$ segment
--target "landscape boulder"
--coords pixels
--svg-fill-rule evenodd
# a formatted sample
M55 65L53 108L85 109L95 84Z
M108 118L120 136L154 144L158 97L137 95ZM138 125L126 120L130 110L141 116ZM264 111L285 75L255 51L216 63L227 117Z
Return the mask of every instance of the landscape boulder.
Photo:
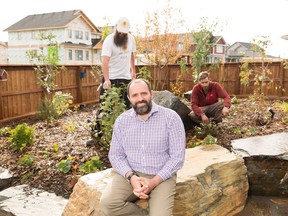
M269 135L238 139L232 141L232 151L243 158L247 167L247 170L249 182L249 193L254 195L263 196L269 196L288 197L288 133L278 133Z
M13 177L10 173L9 170L5 169L1 167L0 168L0 191L1 191L6 188L10 186L12 182Z
M193 148L186 149L186 153L185 162L183 168L178 172L177 179L175 202L173 213L174 216L191 216L195 215L200 216L233 216L242 211L246 202L248 191L248 185L247 170L242 158L230 152L226 149L215 144L212 145L200 146ZM62 216L97 216L101 215L99 208L99 200L103 191L115 173L112 168L103 171L86 175L80 178L75 186L67 204L64 209ZM147 200L140 200L136 203L142 207L147 207Z
M191 109L179 99L180 98L176 96L172 93L166 90L162 91L154 91L153 100L156 104L169 108L177 112L178 114L181 118L184 125L186 131L192 129L195 125L195 124L188 115L191 111Z

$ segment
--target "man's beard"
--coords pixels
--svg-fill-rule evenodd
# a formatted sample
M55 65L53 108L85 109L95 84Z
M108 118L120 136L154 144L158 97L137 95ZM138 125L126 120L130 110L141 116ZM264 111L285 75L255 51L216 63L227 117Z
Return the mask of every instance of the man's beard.
M151 100L149 101L141 100L143 101L138 102L134 105L132 106L136 113L136 114L140 115L144 115L149 113L150 112L152 108L152 104ZM137 104L141 104L140 103L144 104L142 103L146 104L140 107L137 106Z
M127 48L128 38L128 34L120 34L120 33L116 31L115 35L114 36L114 42L117 47L121 47L121 48L125 49Z

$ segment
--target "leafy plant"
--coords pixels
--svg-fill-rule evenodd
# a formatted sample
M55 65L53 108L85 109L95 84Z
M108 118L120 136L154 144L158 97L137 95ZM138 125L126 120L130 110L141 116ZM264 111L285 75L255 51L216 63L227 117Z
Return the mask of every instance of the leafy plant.
M54 152L58 152L59 150L59 145L55 143L54 145L53 143L53 148Z
M73 97L69 94L71 93L63 93L61 91L57 92L56 92L51 101L50 97L45 96L43 100L41 101L38 113L38 117L43 120L53 121L53 120L57 119L64 114L68 112L69 108L69 105L73 103L72 102Z
M18 161L19 163L25 166L30 166L34 163L35 159L36 158L32 155L26 155L26 154L22 156Z
M104 147L109 148L110 146L110 142L112 138L112 134L114 123L117 117L126 110L125 102L124 101L121 92L121 88L112 87L108 89L107 89L101 97L102 101L104 102L100 104L100 115L98 116L99 122L101 125L101 130L94 134L95 137L100 137L100 142Z
M48 158L52 155L51 154L49 151L43 150L45 151L39 151L39 152L43 157L44 158Z
M140 68L138 74L137 73L137 78L141 78L146 80L150 80L151 78L151 72L147 69L148 68L144 66Z
M213 136L212 137L209 133L203 140L202 143L206 145L211 144L217 144L217 138Z
M280 101L276 103L276 106L283 110L285 113L288 113L288 103L284 101Z
M65 127L68 133L73 133L77 127L78 126L74 123L68 123L70 124L66 124Z
M68 158L64 160L64 159L62 160L56 165L58 170L61 172L66 173L68 173L71 169L73 157L69 156Z
M9 127L4 127L0 129L0 136L4 136L2 137L6 136L9 136L11 133L11 128Z
M34 141L34 129L32 126L30 127L25 123L18 125L15 129L11 130L11 134L10 139L13 149L18 151L22 151L31 145Z
M196 126L195 129L195 133L196 137L200 139L204 139L207 135L210 135L214 137L217 137L218 133L218 129L216 124L212 122L211 123L205 124L201 124L200 126Z
M180 74L177 75L176 81L175 85L174 83L171 83L171 89L174 94L179 97L182 97L184 92L183 82L180 80L183 79L184 74L187 73L188 69L186 65L183 61L182 58L179 63L180 65Z
M30 172L28 173L24 174L26 175L21 176L21 180L26 181L32 178L34 175L34 174Z
M79 168L81 172L85 174L90 174L88 173L94 172L98 170L103 170L103 163L98 156L95 156L90 159L92 160L87 161L83 164Z

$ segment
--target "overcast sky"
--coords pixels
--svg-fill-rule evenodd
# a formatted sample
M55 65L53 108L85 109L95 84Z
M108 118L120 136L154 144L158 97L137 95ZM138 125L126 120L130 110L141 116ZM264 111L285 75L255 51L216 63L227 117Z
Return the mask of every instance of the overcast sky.
M288 58L288 40L284 40L280 38L283 35L288 35L288 29L287 25L288 17L288 0L282 0L214 0L171 0L171 4L176 8L180 8L183 16L186 21L187 31L196 30L201 18L206 16L211 23L216 19L221 23L228 23L223 26L223 31L214 35L221 35L230 46L235 42L251 42L258 35L268 36L272 44L268 49L268 54L284 58ZM8 42L8 33L3 31L7 28L28 15L55 12L78 9L82 10L96 26L106 25L106 21L102 18L107 17L110 21L109 25L114 25L117 19L121 16L125 16L129 18L132 26L135 26L144 23L144 19L148 11L154 11L164 6L167 0L86 0L7 0L2 8L0 15L0 41Z

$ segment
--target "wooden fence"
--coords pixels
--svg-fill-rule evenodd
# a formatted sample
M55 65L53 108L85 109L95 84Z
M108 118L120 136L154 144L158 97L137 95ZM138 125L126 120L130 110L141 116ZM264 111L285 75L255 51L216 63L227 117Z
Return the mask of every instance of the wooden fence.
M23 65L19 66L13 65L0 65L0 70L5 70L8 74L7 80L0 80L0 122L35 114L38 109L44 91L38 86L35 72L32 66ZM93 67L87 66L65 66L66 70L60 73L56 78L57 90L66 93L70 93L73 97L73 105L82 104L97 103L99 95L98 89L100 82L99 76L94 77L95 72L91 73ZM221 65L216 69L210 70L212 80L220 82L230 95L243 96L247 96L253 94L254 86L254 82L252 78L248 86L241 85L239 76L240 72L240 63L226 63ZM194 84L192 74L192 68L188 66L188 72L183 75L183 77L179 77L180 73L179 65L171 65L166 69L160 72L160 76L156 76L153 67L147 67L148 70L152 72L152 84L156 80L158 81L157 90L167 90L171 91L171 86L178 81L183 83L184 92L191 90ZM265 88L265 95L278 98L288 98L288 70L284 68L282 62L274 62L268 65L271 72L270 78L274 80L273 84L271 88ZM262 64L254 63L253 65L254 69L260 68Z

